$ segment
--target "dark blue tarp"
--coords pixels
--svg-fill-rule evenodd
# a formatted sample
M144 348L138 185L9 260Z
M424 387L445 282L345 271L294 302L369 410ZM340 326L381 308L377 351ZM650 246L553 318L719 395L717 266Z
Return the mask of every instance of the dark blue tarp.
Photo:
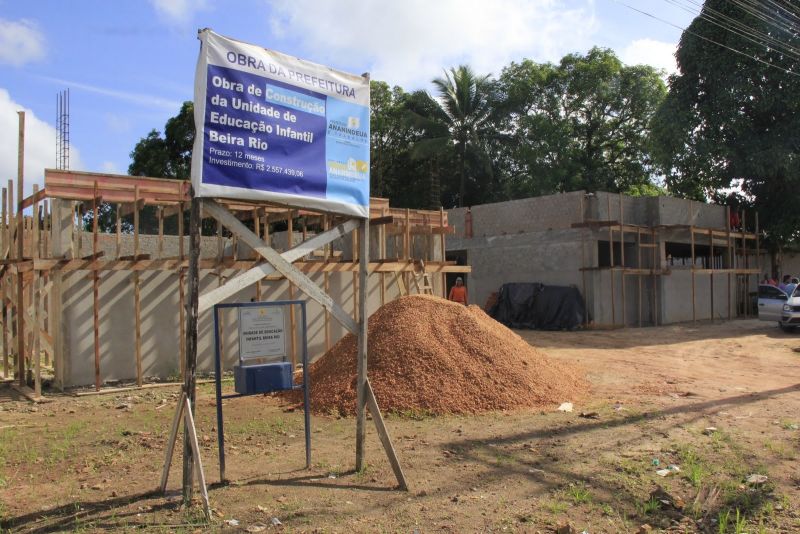
M585 305L580 292L574 287L544 285L540 283L508 283L500 287L497 301L489 311L489 315L509 328L551 330L572 330L580 327L584 321Z

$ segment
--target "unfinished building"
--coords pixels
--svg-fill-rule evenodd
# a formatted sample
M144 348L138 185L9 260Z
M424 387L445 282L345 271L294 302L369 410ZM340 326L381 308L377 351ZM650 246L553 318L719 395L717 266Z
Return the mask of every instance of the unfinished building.
M56 387L92 385L99 389L104 384L133 381L140 386L149 379L178 379L184 372L186 281L189 248L183 214L189 209L189 182L183 181L47 169L43 189L15 202L12 181L2 191L0 290L4 305L0 337L3 375L34 383L36 393L42 389L42 375L53 376ZM444 261L445 235L452 232L445 212L391 208L387 199L370 199L370 249L367 304L370 311L401 295L417 292L445 295L445 273L467 273L470 268ZM290 210L261 202L219 201L277 250L288 250L341 222L338 217L308 210ZM311 251L306 250L294 264L339 301L346 310L357 315L359 257L355 234L344 233L334 243ZM201 236L200 291L217 286L262 262L252 250L226 235L220 230ZM311 358L321 356L346 333L323 307L310 300L307 307L308 345ZM299 289L275 273L224 301L291 300L302 297ZM214 364L212 313L201 315L198 334L198 372L211 372ZM222 318L221 358L227 369L238 359L238 339L233 316ZM157 235L140 235L140 214L146 206L155 206L158 223ZM115 230L105 234L94 224L86 228L86 213L97 214L104 205ZM292 360L296 363L300 341L292 311L289 341ZM173 236L164 232L165 220L178 228Z
M760 244L757 214L741 213L741 224L732 229L729 207L668 197L633 197L617 194L578 191L568 193L448 210L448 219L457 231L447 242L447 258L472 267L468 282L471 302L483 306L503 283L530 282L577 287L586 302L585 324L600 327L614 327L656 325L703 319L728 319L753 316L759 273Z

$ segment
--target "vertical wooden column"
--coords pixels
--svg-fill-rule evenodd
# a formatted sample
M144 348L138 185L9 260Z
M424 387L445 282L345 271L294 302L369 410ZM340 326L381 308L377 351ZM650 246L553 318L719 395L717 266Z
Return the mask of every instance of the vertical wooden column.
M33 269L32 274L33 275L31 292L32 296L32 319L31 323L33 351L32 354L34 369L34 389L36 395L41 395L42 390L41 375L41 350L40 343L41 327L40 323L42 319L41 306L41 273ZM33 238L31 250L31 257L37 260L40 256L40 231L41 207L36 196L39 191L38 185L34 183L33 187L34 199L32 223L33 221Z
M0 337L2 338L3 364L3 370L5 378L9 377L9 358L10 348L8 342L7 327L10 317L9 308L7 305L7 283L10 277L6 274L0 278L0 308L2 311L2 321ZM10 227L7 216L7 200L8 190L2 187L2 206L0 206L1 227L2 239L2 259L8 259L10 250Z
M754 217L754 221L755 225L754 230L755 230L756 250L756 266L759 271L759 275L756 275L756 279L757 283L760 275L761 269L761 258L760 239L759 220L758 216L758 212L755 212Z
M7 273L6 280L6 289L8 293L7 308L7 322L4 326L8 333L8 351L11 356L14 356L16 341L14 325L15 320L16 294L16 277L10 273ZM14 187L13 180L8 180L8 215L7 222L8 244L8 258L11 259L15 258L17 249L15 241L16 229L16 223L14 213ZM14 360L11 371L12 378L15 372L13 368L17 366L16 360Z
M138 270L133 272L134 290L135 349L137 381L137 385L141 387L143 382L141 342L141 325L140 280L140 274ZM133 253L134 261L137 261L140 252L139 245L140 219L139 206L140 192L137 184L134 193L134 210L133 214L134 218L134 251Z
M324 317L325 349L326 353L331 347L330 316L329 311L325 308L323 309ZM325 294L330 294L329 281L329 274L326 269L323 276L323 283ZM324 261L326 264L330 261L330 257L332 250L332 246L330 243L325 245L324 249ZM323 215L323 230L326 231L330 229L331 223L328 215Z
M16 258L22 261L24 253L23 249L24 245L24 222L22 205L24 197L24 152L25 112L19 111L18 115L19 121L18 144L17 195L17 245ZM17 281L16 306L17 334L17 362L18 382L20 386L26 386L25 365L25 340L24 295L23 274L18 271L16 277Z
M192 413L194 412L196 392L196 373L198 321L199 277L200 242L200 217L201 199L195 197L192 190L191 198L190 219L190 243L188 275L188 287L189 299L187 310L185 375L183 389L188 400ZM190 437L193 430L184 424L183 469L183 502L186 506L191 502L193 490L193 472L194 460Z
M180 338L179 345L179 366L181 378L185 380L186 344L186 307L185 292L186 270L183 266L183 262L185 258L184 231L184 213L185 207L183 201L178 204L178 217L177 221L178 231L178 243L179 273L179 334Z
M637 277L638 287L637 295L638 297L638 325L641 329L643 323L642 312L642 262L641 229L640 226L637 230L637 268L639 269L639 273Z
M260 213L258 208L253 208L253 220L255 233L257 237L261 238L261 234ZM259 279L256 283L255 291L256 293L255 297L257 302L262 300L262 281Z
M290 351L291 355L292 369L296 368L297 362L297 353L296 349L297 345L296 338L296 327L295 306L290 306L289 314L290 316L290 329L291 333L290 340ZM294 243L293 236L293 214L292 210L288 210L287 217L288 217L287 228L287 250L292 248ZM293 282L286 280L289 284L289 296L290 300L295 300L295 288Z
M692 261L691 270L691 293L692 315L692 319L693 323L696 323L696 275L695 271L696 265L695 240L695 228L692 224L690 227L690 237L691 263Z
M359 313L359 305L358 296L359 278L357 270L352 270L352 285L353 291L352 295L353 305L353 316L356 321L358 321ZM359 256L358 249L359 237L359 233L354 230L351 234L352 261L354 264L358 262Z
M625 244L624 234L625 236L624 221L623 196L620 192L619 197L619 211L620 233L620 241L621 259L620 263L621 271L621 294L622 304L621 308L622 316L622 326L627 328L626 299L626 267L624 246Z
M653 297L653 301L652 305L653 309L653 320L654 326L658 326L658 283L657 285L658 277L658 272L660 271L659 258L659 246L657 245L656 238L657 233L655 227L651 227L651 233L653 246L652 249L652 262L653 266L652 275Z
M709 243L709 261L711 270L709 274L710 276L709 280L710 292L710 314L712 322L715 320L714 294L714 273L715 263L714 252L713 229L708 229Z
M444 264L446 260L445 227L445 220L444 209L440 205L440 225L442 232L440 235L440 244L441 262ZM446 273L442 271L441 275L442 297L446 299L448 295L447 296L446 277Z
M367 282L367 276L369 252L369 218L365 218L358 230L360 250L359 258L359 272L360 284L359 299L362 312L358 320L357 387L357 417L356 440L356 471L362 471L364 467L364 449L366 429L366 416L365 412L366 404L367 370L368 340Z
M726 206L726 223L727 233L726 231L728 256L727 269L727 302L728 320L732 320L732 309L731 294L733 263L731 251L732 251L730 216L730 206Z
M743 209L741 221L742 239L742 260L744 267L744 311L745 319L749 318L750 308L749 281L749 274L746 273L749 263L746 239L746 223L745 219L746 215Z
M94 359L95 371L95 388L98 392L101 386L100 363L99 326L99 288L98 271L94 269L92 270L93 336ZM93 214L92 225L92 253L93 263L97 261L99 249L98 244L98 221L99 213L98 190L98 184L96 180L93 185L93 191L92 210Z
M607 193L607 216L609 223L609 256L610 254L609 263L610 287L611 297L612 326L616 325L615 294L614 268L615 266L613 244L613 226L611 223L611 194Z
M584 327L588 327L588 298L587 293L586 270L586 229L582 226L585 221L585 194L580 195L579 210L577 221L581 226L579 229L581 236L581 267L582 291L584 302L584 314L583 321Z
M379 253L381 259L386 259L386 225L383 224L378 227ZM386 293L385 280L386 274L383 272L380 273L380 302L382 307L385 303L386 299ZM386 208L381 208L381 217L386 216Z

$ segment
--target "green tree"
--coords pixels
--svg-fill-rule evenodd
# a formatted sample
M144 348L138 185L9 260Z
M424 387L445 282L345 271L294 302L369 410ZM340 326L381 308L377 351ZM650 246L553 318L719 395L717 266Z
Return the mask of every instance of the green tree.
M480 76L474 73L470 67L462 65L446 71L444 77L434 79L432 83L436 89L436 98L422 92L416 92L409 106L409 115L414 125L421 130L422 138L414 144L413 155L418 158L452 159L455 163L455 172L448 173L448 177L457 182L457 204L462 207L468 198L467 187L468 178L477 179L480 175L491 176L492 170L491 159L487 152L488 139L494 131L490 127L494 109L492 94L492 84L488 75ZM467 175L472 169L472 177Z
M749 206L759 211L761 228L766 231L769 245L774 248L800 242L800 193L800 79L800 36L775 3L746 6L721 0L706 0L700 14L682 35L677 52L679 74L670 78L670 90L654 121L653 135L654 155L666 179L666 183L671 193L693 198L723 200L730 189L740 189ZM749 28L747 36L719 22L731 20Z
M499 80L505 123L502 127L513 137L514 142L506 144L502 154L502 168L507 178L511 196L518 197L581 189L590 190L623 191L650 183L654 172L650 156L649 137L650 122L666 93L666 87L658 71L648 66L625 66L610 49L592 48L586 55L572 54L565 56L558 65L547 63L541 64L528 60L511 64L503 70Z

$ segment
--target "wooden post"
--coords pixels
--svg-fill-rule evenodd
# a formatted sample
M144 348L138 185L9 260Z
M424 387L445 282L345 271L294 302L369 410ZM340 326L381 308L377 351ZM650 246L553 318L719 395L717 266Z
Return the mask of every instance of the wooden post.
M23 202L24 196L24 148L25 112L20 111L18 113L19 123L18 146L17 193L18 200L17 205L17 248L16 259L23 260L24 234ZM16 306L17 334L17 362L18 382L20 386L26 386L25 365L25 332L24 325L25 321L24 314L24 289L22 272L18 272L16 276L17 283Z
M692 315L692 319L693 323L696 323L696 275L695 271L696 265L695 242L695 228L692 224L690 227L691 238L690 236L691 244L691 258L692 262L691 269L691 293Z
M444 263L446 260L445 230L445 222L444 209L440 205L440 225L442 232L440 235L440 245L441 261ZM447 296L446 277L446 273L442 272L441 275L441 285L442 297L446 299L448 295Z
M9 277L3 275L0 279L1 288L0 299L0 309L2 309L2 325L0 325L2 341L4 378L9 377L9 356L10 348L8 342L7 329L6 327L10 318L9 310L6 302L7 294L6 288ZM7 215L7 200L8 192L6 188L2 188L2 205L0 208L2 220L0 222L2 225L2 259L8 259L11 248L10 237L11 233Z
M116 224L115 243L115 256L118 260L121 255L121 204L117 202L116 207L116 215L115 220Z
M330 314L327 309L323 308L324 320L325 348L326 353L331 347L330 316ZM328 263L330 259L330 255L332 251L332 247L329 243L324 246L324 262ZM326 271L323 276L323 285L325 293L329 295L329 273ZM327 232L330 228L330 223L329 216L325 214L323 221L323 230Z
M290 329L291 333L290 338L290 350L292 366L294 370L297 364L296 341L296 327L295 306L290 306ZM287 237L287 250L293 248L293 215L292 210L288 210ZM295 291L294 284L289 280L289 296L290 300L295 300Z
M660 267L658 259L659 254L658 251L659 248L656 242L656 231L655 227L651 227L651 232L653 247L652 260L653 268L652 275L653 297L653 320L654 326L658 326L658 291L657 282L658 276L656 273L660 271Z
M714 304L714 269L715 265L714 254L713 229L708 229L709 241L709 261L711 270L709 274L710 276L709 280L710 292L710 313L712 323L715 319Z
M640 271L637 277L638 287L637 295L638 297L638 325L641 329L642 325L642 258L641 235L641 228L637 228L637 266Z
M588 327L588 302L586 276L586 230L582 225L579 230L581 234L581 266L582 288L584 303L584 327ZM581 225L585 222L585 194L580 195L579 210L579 214L578 221Z
M615 262L614 262L613 239L613 227L611 224L611 194L607 193L607 215L609 223L609 256L610 254L609 263L610 267L609 271L610 279L611 302L612 320L612 326L616 326L615 303L615 294L614 271Z
M742 237L742 260L744 264L744 311L745 319L747 319L749 315L749 306L750 302L749 295L749 276L746 271L748 269L749 263L747 251L746 234L745 213L743 209L741 221Z
M140 278L139 271L134 271L133 275L134 287L134 309L135 331L135 352L137 381L137 385L141 387L143 383L141 344L141 317L140 288ZM134 259L138 261L139 251L139 237L140 225L139 202L140 195L139 186L136 184L134 192Z
M261 233L260 214L258 208L253 208L253 224L256 236L260 238L262 234ZM255 295L256 301L262 301L262 282L260 279L256 282L255 289Z
M622 193L619 193L619 202L620 236L621 262L620 261L621 273L621 284L622 312L622 326L627 328L626 299L626 282L625 261L624 244L625 246L624 233L625 233L624 226L624 220L623 197Z
M93 320L93 337L94 359L95 381L95 388L98 392L101 386L100 365L99 326L99 293L98 270L92 270ZM93 212L92 231L92 258L96 260L98 252L98 219L99 215L98 194L98 184L95 180L93 187L93 195L92 208Z
M186 342L186 313L185 290L186 270L182 265L185 258L184 245L184 202L179 203L178 223L178 242L179 258L181 266L179 270L179 335L180 339L179 344L179 366L181 378L185 380Z
M727 302L728 320L732 320L731 297L732 274L733 266L732 257L731 253L732 249L731 236L730 213L730 206L726 206L727 249L728 253L727 294Z
M362 312L358 318L357 369L357 417L356 440L356 471L362 471L364 467L364 450L366 427L366 416L365 412L366 400L367 365L368 345L368 326L367 297L367 275L369 256L369 218L365 218L358 230L360 248L359 269L360 286L359 299Z
M40 324L42 317L40 306L41 300L41 273L34 269L31 293L32 295L32 329L34 377L34 388L36 396L40 396L42 391L41 376L41 352L40 341L41 329ZM39 259L41 207L36 199L33 206L33 241L31 249L32 257ZM35 200L39 190L38 184L33 184L33 191Z
M192 190L190 214L190 243L188 277L188 286L189 300L186 312L187 317L186 334L186 351L185 374L183 391L189 402L190 412L193 413L195 405L198 319L199 277L200 235L200 209L201 199L194 196ZM191 434L193 430L186 423L184 427L183 476L183 501L185 505L189 505L192 499L193 487L193 467L195 462L191 443Z

